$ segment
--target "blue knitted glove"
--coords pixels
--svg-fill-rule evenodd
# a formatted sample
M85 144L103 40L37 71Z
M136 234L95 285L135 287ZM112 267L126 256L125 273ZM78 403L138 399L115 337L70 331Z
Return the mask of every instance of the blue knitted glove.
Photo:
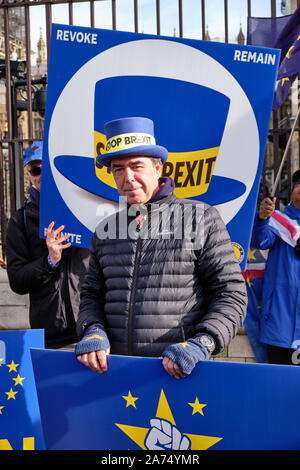
M206 360L209 354L207 350L204 346L194 339L190 339L185 342L174 344L167 347L162 354L163 357L166 356L179 366L184 373L188 375L191 373L195 366L199 361Z
M104 330L99 328L91 327L87 329L87 330L84 336L81 341L77 343L75 347L75 352L74 350L76 356L95 351L102 350L106 351L106 350L110 349L110 344L106 334Z

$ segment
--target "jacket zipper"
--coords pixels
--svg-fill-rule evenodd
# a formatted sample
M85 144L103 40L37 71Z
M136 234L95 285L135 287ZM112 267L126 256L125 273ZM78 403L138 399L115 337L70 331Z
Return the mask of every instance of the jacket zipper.
M133 332L132 330L133 328L134 306L135 302L135 298L137 283L137 276L141 255L142 238L141 240L140 236L137 241L136 251L135 255L133 277L132 286L129 304L128 330L128 355L132 355L133 347L133 338L132 340Z

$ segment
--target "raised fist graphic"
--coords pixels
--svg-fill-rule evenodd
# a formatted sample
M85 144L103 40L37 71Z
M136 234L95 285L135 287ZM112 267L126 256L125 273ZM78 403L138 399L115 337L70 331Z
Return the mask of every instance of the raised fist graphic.
M174 426L167 421L162 419L151 419L150 422L151 427L146 437L145 441L145 445L148 450L190 450L191 443L188 437L182 435L180 431Z

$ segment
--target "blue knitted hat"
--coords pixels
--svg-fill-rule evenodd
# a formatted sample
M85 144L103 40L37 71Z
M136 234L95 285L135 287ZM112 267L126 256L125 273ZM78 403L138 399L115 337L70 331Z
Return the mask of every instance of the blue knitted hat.
M112 159L133 156L143 156L160 158L163 164L164 164L168 157L168 153L167 149L161 146L157 145L154 136L154 124L152 120L144 117L129 117L111 121L105 124L104 128L106 136L106 144L105 153L98 155L96 159L99 164L109 167Z
M43 146L43 142L41 141L37 141L39 142L35 142L30 146L25 149L23 156L24 161L23 163L23 167L26 167L29 162L38 160L41 161L42 159Z

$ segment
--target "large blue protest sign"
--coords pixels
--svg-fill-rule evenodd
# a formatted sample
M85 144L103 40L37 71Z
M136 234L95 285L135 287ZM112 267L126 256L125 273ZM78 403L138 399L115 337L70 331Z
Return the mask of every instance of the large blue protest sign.
M0 450L41 450L45 449L37 396L31 360L30 351L30 347L40 348L44 347L44 330L19 330L17 331L0 331Z
M176 380L164 371L161 359L119 356L109 356L109 371L101 375L79 363L72 352L31 349L31 353L47 450L75 449L82 450L212 450L261 449L300 449L300 435L299 426L300 412L298 404L300 380L300 368L293 366L212 362L203 362L197 365L192 374L184 379Z
M132 116L143 116L154 120L156 142L169 150L169 157L163 168L163 175L171 176L175 182L175 194L179 197L202 200L217 207L228 229L239 262L244 270L261 173L279 58L279 50L177 38L59 25L54 24L52 30L44 140L41 204L40 234L45 237L45 229L53 219L57 225L63 224L72 244L88 247L92 233L100 219L120 208L115 182L110 170L95 164L95 157L105 150L104 123L116 118Z

